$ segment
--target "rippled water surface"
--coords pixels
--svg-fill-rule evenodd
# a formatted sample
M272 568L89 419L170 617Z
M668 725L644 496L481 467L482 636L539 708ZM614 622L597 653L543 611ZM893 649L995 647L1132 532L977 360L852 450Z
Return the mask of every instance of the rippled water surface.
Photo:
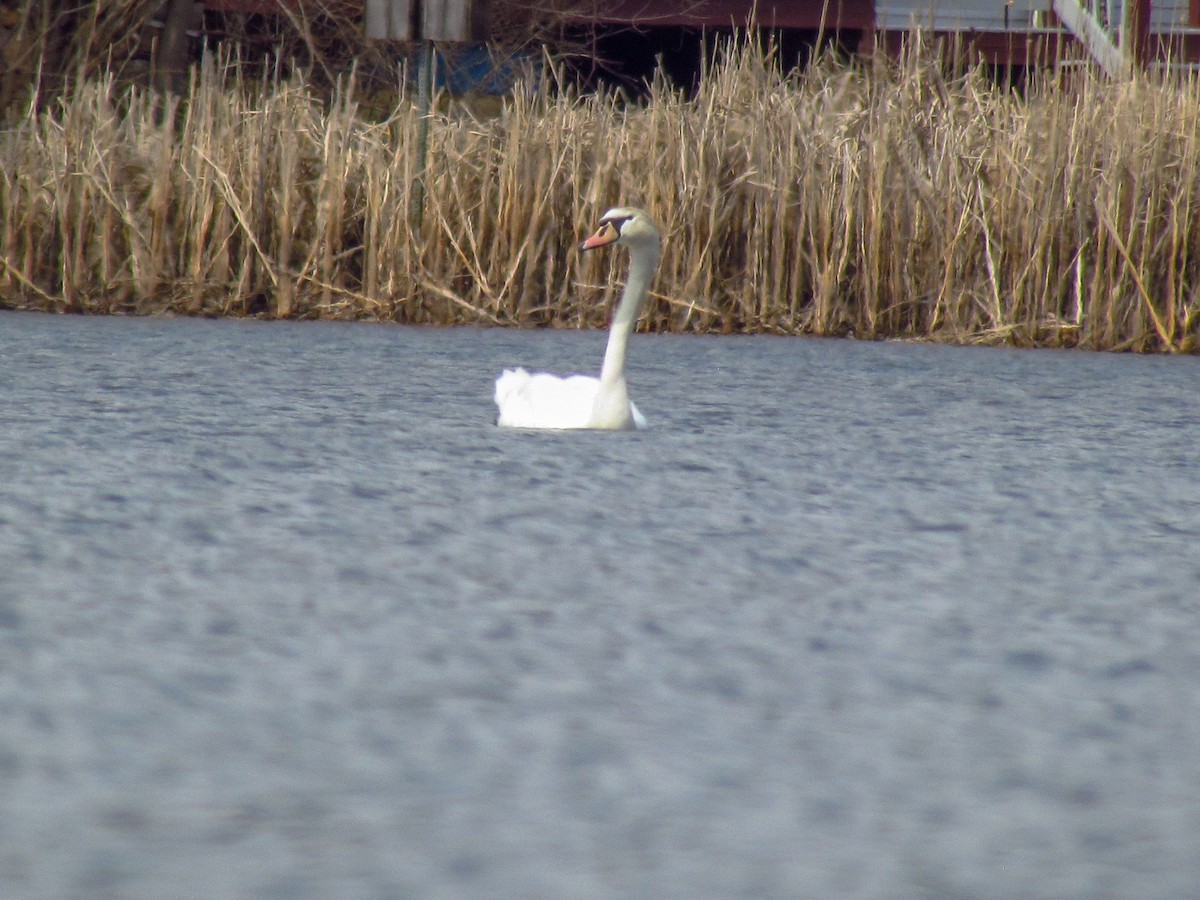
M0 320L0 877L4 897L526 897L1194 897L1200 868L1200 360L789 339L639 336L632 342L631 392L652 426L635 434L506 433L492 426L491 381L504 365L590 371L599 366L604 334L221 321L93 319L4 314Z

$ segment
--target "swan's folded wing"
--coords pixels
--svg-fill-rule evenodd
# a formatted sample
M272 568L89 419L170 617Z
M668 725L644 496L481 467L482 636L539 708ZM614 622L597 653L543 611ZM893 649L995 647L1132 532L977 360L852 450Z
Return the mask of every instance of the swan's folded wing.
M505 427L562 429L589 428L599 382L596 378L579 375L563 378L546 373L531 374L519 368L504 371L496 381L495 400L499 410L497 424Z

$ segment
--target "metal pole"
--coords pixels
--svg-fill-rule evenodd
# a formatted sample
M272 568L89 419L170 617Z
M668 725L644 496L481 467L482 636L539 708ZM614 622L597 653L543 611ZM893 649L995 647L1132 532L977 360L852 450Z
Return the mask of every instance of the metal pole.
M419 117L417 139L415 180L410 207L410 216L414 229L420 229L423 219L423 211L425 203L429 123L430 125L434 75L436 61L433 42L423 39L418 64L418 84L417 113Z

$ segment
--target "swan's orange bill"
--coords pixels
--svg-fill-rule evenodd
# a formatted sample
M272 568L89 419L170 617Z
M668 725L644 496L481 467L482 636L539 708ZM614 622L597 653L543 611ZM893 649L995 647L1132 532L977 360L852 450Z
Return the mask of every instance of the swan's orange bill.
M616 241L620 235L618 230L609 222L604 222L596 233L584 241L581 245L581 249L588 250L603 246Z

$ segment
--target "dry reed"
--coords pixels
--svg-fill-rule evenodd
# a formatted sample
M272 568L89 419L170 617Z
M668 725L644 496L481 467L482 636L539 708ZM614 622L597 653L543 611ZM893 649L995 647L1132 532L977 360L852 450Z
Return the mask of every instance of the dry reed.
M979 72L952 75L925 52L851 67L822 63L791 79L780 77L759 50L744 47L706 73L697 95L687 100L660 83L643 106L527 86L505 102L501 115L481 120L452 104L431 117L424 214L410 220L420 119L406 99L382 120L360 112L352 78L328 98L317 98L301 78L250 85L211 62L196 75L186 96L170 101L102 79L78 85L52 110L31 109L0 134L0 306L72 312L363 318L412 322L589 326L601 324L623 262L578 254L573 246L605 207L621 202L649 207L666 230L666 255L641 327L660 330L764 331L1195 353L1200 309L1200 93L1195 82L1140 77L1120 84L1082 74L1066 87L1047 81L1021 95L993 88Z

